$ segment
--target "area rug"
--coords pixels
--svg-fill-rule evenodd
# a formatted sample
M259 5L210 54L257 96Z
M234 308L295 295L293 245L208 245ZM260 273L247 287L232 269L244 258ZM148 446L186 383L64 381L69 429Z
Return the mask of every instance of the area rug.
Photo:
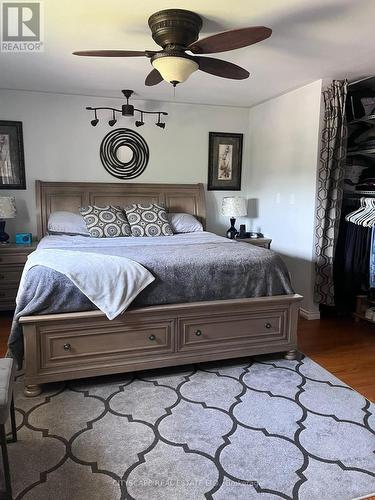
M249 361L200 365L111 377L104 377L48 386L40 397L29 399L24 397L22 378L16 381L16 404L19 442L8 445L11 465L14 498L33 500L113 500L121 499L152 500L254 500L296 499L311 500L348 500L369 495L375 491L374 430L375 426L374 405L308 358L302 356L302 360L294 361L266 357Z

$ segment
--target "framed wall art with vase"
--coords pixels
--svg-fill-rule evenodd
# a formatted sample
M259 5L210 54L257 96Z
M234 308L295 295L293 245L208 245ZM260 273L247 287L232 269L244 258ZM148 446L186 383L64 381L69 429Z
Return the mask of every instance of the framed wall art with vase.
M242 152L243 138L243 134L235 133L209 132L209 154L208 181L207 190L231 190L236 191L241 189Z
M16 121L0 121L0 189L26 189L25 169L24 160L23 133L22 130L22 122Z

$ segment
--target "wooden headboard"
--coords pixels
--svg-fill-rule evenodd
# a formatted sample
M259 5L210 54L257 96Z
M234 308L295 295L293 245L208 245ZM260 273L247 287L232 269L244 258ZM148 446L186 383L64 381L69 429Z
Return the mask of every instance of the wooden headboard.
M47 182L36 180L37 221L38 240L47 234L47 224L50 213L56 211L69 211L77 213L80 207L90 204L103 205L110 204L124 206L128 204L140 202L149 202L162 203L169 212L180 212L189 213L197 217L202 222L204 229L206 222L206 210L203 184L154 184L132 183L101 183L69 182Z

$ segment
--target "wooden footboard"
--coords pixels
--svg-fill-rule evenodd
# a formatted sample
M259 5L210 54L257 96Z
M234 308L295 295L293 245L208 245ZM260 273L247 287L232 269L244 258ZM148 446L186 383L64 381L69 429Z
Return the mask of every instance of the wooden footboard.
M293 294L280 296L203 302L133 308L120 317L110 321L99 311L32 316L22 317L20 321L23 327L25 347L25 394L31 396L40 394L40 384L50 382L163 367L277 352L288 351L291 359L297 347L297 326L300 295Z

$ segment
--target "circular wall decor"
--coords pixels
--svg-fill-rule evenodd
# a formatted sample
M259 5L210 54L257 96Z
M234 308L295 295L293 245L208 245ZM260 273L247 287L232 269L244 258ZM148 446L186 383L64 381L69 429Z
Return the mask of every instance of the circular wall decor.
M122 179L131 179L137 177L143 173L148 163L149 157L149 149L147 144L141 135L134 131L126 128L119 128L108 133L104 138L100 147L100 159L105 169L113 176Z

